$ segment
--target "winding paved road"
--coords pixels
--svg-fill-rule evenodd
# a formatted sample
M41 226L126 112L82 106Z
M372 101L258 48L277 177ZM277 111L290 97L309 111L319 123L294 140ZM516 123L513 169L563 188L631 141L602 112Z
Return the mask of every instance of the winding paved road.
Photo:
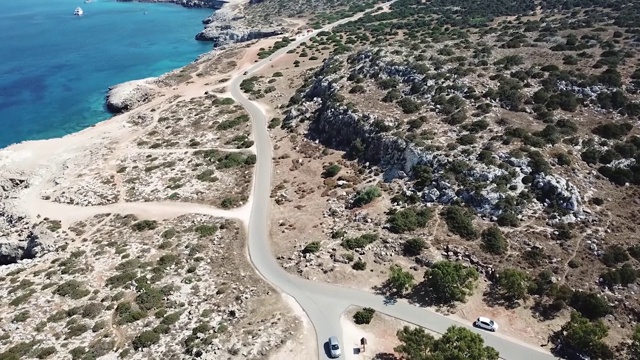
M355 19L358 15L352 18L344 19L299 38L288 46L276 52L269 57L251 66L244 75L235 76L229 84L229 90L233 98L246 108L252 118L257 158L256 171L254 176L252 209L248 226L248 245L251 261L260 274L275 287L293 297L305 311L314 327L317 335L319 359L327 358L324 344L332 334L342 339L340 316L350 306L354 305L373 308L377 311L426 328L442 334L452 325L465 326L482 335L486 344L495 348L500 352L501 357L507 360L549 360L557 358L548 353L504 336L481 331L424 308L417 307L400 300L392 305L385 305L383 296L362 291L319 282L314 282L291 275L281 268L272 254L269 243L269 218L272 166L272 149L264 112L244 95L239 87L241 81L267 64L272 60L323 30L328 30L335 26ZM343 347L349 345L356 339L342 340L343 352L353 350Z

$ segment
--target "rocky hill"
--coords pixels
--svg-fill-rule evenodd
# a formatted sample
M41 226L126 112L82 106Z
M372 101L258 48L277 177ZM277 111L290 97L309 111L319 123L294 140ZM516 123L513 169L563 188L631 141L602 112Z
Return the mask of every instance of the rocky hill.
M464 262L486 275L488 290L482 297L490 310L498 300L490 293L505 291L499 275L515 269L528 288L515 307L525 308L551 338L559 345L576 341L564 330L579 320L568 320L572 310L608 330L591 347L566 348L597 358L633 356L623 345L640 319L640 303L637 299L640 264L637 229L640 212L640 130L640 60L637 4L597 1L487 2L398 0L388 10L380 8L358 20L320 34L296 49L294 68L312 61L319 50L331 49L331 53L318 68L307 71L299 89L282 107L282 129L307 141L291 140L302 159L317 158L302 149L316 142L324 146L319 159L335 150L345 155L334 167L354 170L316 183L330 199L324 206L323 234L316 234L318 246L297 248L298 253L281 259L285 265L308 277L325 277L331 281L356 276L354 259L377 272L380 266L363 263L374 258L375 264L407 263L402 243L412 236L424 238L429 249L408 260L412 271L443 258ZM277 204L297 203L285 181L275 196ZM409 226L420 209L431 209L423 225ZM427 230L442 219L448 231L433 234ZM301 204L315 208L307 194L295 189ZM399 231L396 214L402 214L404 231ZM567 320L565 328L550 324L557 319ZM308 165L294 163L290 171ZM298 227L284 222L285 229ZM383 216L379 207L388 206ZM505 306L514 306L511 298Z

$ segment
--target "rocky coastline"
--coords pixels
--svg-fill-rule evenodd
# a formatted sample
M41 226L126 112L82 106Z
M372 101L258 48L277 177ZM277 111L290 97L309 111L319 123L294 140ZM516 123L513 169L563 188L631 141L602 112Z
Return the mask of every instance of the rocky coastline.
M106 106L108 111L115 114L121 113L132 109L150 101L154 97L155 93L151 85L155 80L155 78L144 79L131 81L112 86L109 90L106 97Z
M133 1L149 3L173 3L189 8L203 8L218 9L222 8L228 1L220 0L116 0L119 2L133 2Z
M203 20L204 29L195 36L195 40L214 42L218 47L238 43L269 37L276 36L283 34L285 30L281 27L257 27L248 23L247 19L244 15L244 7L251 6L258 2L250 1L233 4L230 3L216 11L209 17Z

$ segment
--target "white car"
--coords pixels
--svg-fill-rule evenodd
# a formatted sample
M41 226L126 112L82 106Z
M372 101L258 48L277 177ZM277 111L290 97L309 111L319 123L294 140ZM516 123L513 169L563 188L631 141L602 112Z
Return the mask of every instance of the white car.
M328 342L329 346L330 354L332 358L337 358L341 356L341 350L336 336L331 336Z
M485 317L480 317L472 324L476 327L480 328L494 332L498 330L499 327L497 323L490 319Z

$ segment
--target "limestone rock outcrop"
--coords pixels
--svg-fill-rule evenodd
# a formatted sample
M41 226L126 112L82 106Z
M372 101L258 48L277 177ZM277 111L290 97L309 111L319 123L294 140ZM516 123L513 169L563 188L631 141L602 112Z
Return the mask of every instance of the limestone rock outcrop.
M192 8L204 8L219 9L227 2L223 0L134 0L140 2L153 3L174 3L185 7ZM116 0L122 2L130 2L135 1L133 0Z
M235 9L225 7L217 11L211 16L203 20L205 27L202 31L195 36L195 39L201 41L209 41L214 42L217 47L269 37L280 35L284 33L285 29L281 28L255 28L250 26L243 21L244 17Z
M0 237L0 266L5 265L12 264L24 259L31 259L42 255L53 250L53 243L42 233L32 231L28 231L23 238L14 237Z
M427 203L451 204L457 201L462 201L474 209L477 213L490 218L497 218L506 214L519 214L539 211L540 206L562 209L569 214L563 221L572 222L584 217L583 204L578 188L565 179L557 175L532 171L530 159L517 159L505 153L494 154L495 158L511 165L509 170L478 161L477 156L453 153L446 150L422 147L390 132L380 131L378 124L382 123L394 129L397 121L391 117L357 110L341 101L340 84L346 73L338 59L328 59L316 73L312 82L295 95L300 101L288 110L283 125L288 128L293 128L300 122L310 123L307 136L331 148L352 152L361 161L382 170L385 181L412 176L416 165L426 165L432 174L429 183L423 188L413 190ZM400 79L403 83L429 86L415 69L391 62L386 65L381 56L370 53L362 53L348 59L353 66L350 70L365 77L392 76ZM481 189L461 183L451 176L452 168L456 168L456 164L465 164L454 170L470 184L485 184ZM537 200L530 203L517 200L522 191L528 192ZM530 177L530 186L523 184L524 175ZM495 185L496 180L504 182L502 188Z
M108 111L116 114L131 110L152 100L156 93L152 85L156 78L146 78L148 79L136 80L127 82L116 85L110 88L106 98L106 104Z

